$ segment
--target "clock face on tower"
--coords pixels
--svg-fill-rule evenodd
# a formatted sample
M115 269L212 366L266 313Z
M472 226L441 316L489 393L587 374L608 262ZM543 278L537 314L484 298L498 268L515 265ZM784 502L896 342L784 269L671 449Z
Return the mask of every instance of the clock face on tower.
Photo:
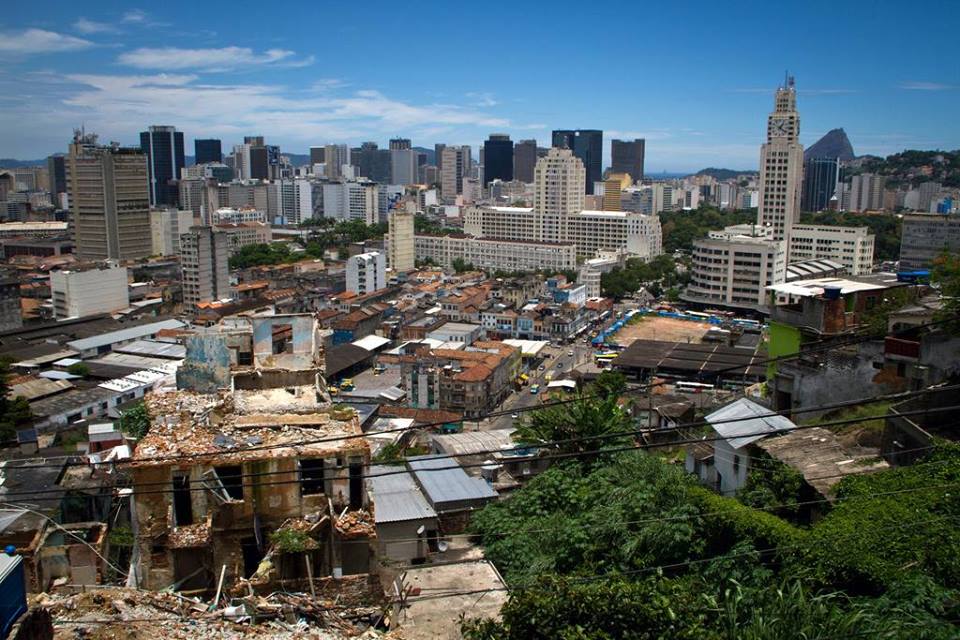
M772 136L779 137L786 136L789 129L789 124L787 119L783 118L775 118L771 120L771 132Z

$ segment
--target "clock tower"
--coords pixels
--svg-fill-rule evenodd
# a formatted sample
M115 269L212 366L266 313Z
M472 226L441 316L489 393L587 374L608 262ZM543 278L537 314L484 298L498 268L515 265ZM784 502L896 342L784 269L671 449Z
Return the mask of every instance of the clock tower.
M803 167L803 148L799 141L799 115L796 109L796 92L793 78L788 76L784 85L776 90L774 111L768 115L767 140L761 147L760 160L760 181L758 215L758 225L772 228L774 240L785 241L785 248L788 253L792 226L798 221Z

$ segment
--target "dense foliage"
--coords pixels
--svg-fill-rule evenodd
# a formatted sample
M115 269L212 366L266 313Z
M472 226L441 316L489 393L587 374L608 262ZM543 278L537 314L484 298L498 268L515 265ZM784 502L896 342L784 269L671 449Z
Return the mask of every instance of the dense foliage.
M895 260L899 259L902 221L898 216L887 214L859 214L851 212L823 211L814 213L807 212L801 213L801 223L838 226L866 226L875 237L874 256L876 260Z
M960 281L960 255L946 251L935 260L932 274L932 282L939 288L943 303L942 308L937 316L937 321L952 320L944 326L954 334L960 333Z
M794 525L773 514L781 504L790 516L803 483L795 473L764 464L742 501L763 507L757 509L702 487L681 468L640 451L605 454L585 464L572 459L559 462L507 499L490 505L474 516L472 528L512 589L501 619L464 622L465 637L475 640L546 638L594 639L633 638L835 638L848 637L945 639L956 637L960 580L960 500L953 496L960 477L960 447L942 445L923 464L844 479L839 483L834 507L824 502L825 517L808 527ZM757 492L765 474L769 495ZM558 426L567 422L563 415L552 416Z
M709 231L722 229L726 226L756 222L757 216L756 210L748 210L728 211L709 206L702 206L695 210L683 211L664 211L659 214L662 227L663 243L664 252L670 254L677 250L690 251L693 240L705 237Z
M642 286L646 287L652 295L657 296L666 291L684 286L689 280L689 273L685 270L678 270L676 261L671 254L663 254L648 262L635 258L628 259L623 268L617 267L601 275L601 287L603 295L619 299L634 293Z
M438 221L433 220L424 214L415 214L414 221L415 233L419 234L438 235L447 235L463 233L462 229L454 227L446 227Z
M935 151L907 150L882 158L867 158L860 167L861 172L878 173L885 176L889 187L917 187L921 182L932 181L940 182L944 187L960 187L960 150L950 151Z
M23 397L9 398L10 387L8 381L10 374L8 361L0 360L0 440L5 441L13 439L16 435L17 430L29 426L33 418L28 401Z

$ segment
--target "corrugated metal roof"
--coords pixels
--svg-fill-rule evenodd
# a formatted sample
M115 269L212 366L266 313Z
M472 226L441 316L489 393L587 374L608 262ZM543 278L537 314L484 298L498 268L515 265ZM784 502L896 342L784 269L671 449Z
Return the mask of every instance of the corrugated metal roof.
M120 346L115 349L117 352L143 356L176 359L184 359L186 356L186 346L176 343L164 342L149 340L136 340L134 342Z
M438 505L446 503L494 499L499 494L483 480L468 476L455 460L447 458L438 458L430 455L407 458L408 466L434 508L442 510Z
M374 503L375 520L376 524L435 518L437 514L427 501L408 472L396 473L401 467L382 465L370 466L370 477L366 480ZM393 472L389 475L376 475Z
M177 319L168 319L162 321L140 325L69 342L67 344L70 348L81 352L106 346L155 334L162 329L178 329L187 325Z
M786 417L780 416L770 416L770 410L746 398L742 398L706 416L706 420L711 424L716 432L727 441L732 448L737 449L763 438L767 433L780 432L795 429L796 425ZM721 422L730 420L739 420L735 422Z
M373 351L386 345L390 344L391 340L383 337L371 334L353 342L351 344L360 347L369 351Z

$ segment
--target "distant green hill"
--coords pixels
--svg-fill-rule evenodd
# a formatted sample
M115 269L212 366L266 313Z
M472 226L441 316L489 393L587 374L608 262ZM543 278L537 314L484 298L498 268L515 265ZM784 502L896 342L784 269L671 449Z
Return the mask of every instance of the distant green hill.
M735 170L720 168L709 167L701 170L694 175L709 175L720 181L730 180L740 175L749 174L755 174L758 172L754 170Z
M915 187L921 183L929 181L939 182L946 187L960 187L960 150L948 151L931 150L927 151L915 150L907 150L882 158L872 157L864 158L850 171L850 175L861 173L875 173L886 176L888 187L906 186Z

